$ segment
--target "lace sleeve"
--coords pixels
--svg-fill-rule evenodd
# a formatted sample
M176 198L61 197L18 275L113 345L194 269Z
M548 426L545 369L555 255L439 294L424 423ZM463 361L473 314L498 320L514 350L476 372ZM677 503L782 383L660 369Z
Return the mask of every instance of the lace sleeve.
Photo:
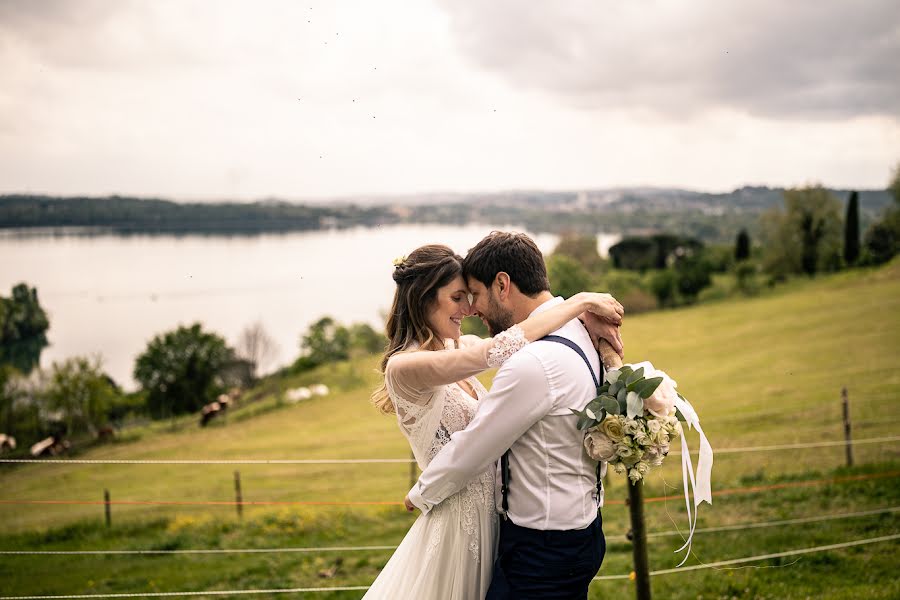
M518 324L493 337L493 344L489 351L488 358L488 366L492 368L499 367L514 354L528 343L523 330Z

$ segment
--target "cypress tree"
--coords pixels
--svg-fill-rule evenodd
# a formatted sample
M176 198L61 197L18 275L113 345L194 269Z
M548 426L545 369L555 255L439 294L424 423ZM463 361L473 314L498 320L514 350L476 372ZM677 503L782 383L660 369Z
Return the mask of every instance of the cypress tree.
M746 229L741 229L736 238L735 255L735 260L738 262L748 259L750 255L750 239Z
M860 238L859 215L858 192L852 191L849 198L846 215L844 233L844 256L845 262L849 265L855 264L858 259L860 251Z

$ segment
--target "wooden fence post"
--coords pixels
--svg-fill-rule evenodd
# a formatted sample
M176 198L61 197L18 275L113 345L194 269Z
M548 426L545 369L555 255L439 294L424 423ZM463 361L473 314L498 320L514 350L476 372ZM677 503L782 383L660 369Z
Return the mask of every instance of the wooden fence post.
M111 528L111 515L110 494L108 489L104 489L104 496L105 518L106 526Z
M235 488L236 508L238 518L242 520L242 497L240 475L239 471L236 470L234 473L234 484Z
M843 386L842 391L843 423L844 429L847 467L853 467L853 456L852 445L851 426L848 393L847 388Z
M643 507L643 482L632 483L629 479L628 485L629 491L628 503L631 521L634 568L636 588L636 599L641 600L651 600L651 595L646 530Z

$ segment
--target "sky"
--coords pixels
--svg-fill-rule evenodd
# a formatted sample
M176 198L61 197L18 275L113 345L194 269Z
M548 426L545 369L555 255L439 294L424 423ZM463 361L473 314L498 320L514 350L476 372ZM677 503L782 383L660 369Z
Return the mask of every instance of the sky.
M793 186L816 182L835 188L884 189L900 157L900 3L895 0L661 0L540 2L503 0L254 1L195 0L0 0L0 193L119 194L190 200L251 200L273 197L296 200L534 189L570 190L646 186L726 191L745 185Z

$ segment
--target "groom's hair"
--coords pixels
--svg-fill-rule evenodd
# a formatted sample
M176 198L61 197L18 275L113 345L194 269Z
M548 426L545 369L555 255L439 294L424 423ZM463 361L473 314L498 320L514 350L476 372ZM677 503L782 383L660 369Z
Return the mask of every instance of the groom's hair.
M506 272L522 293L533 298L542 291L549 291L550 287L542 254L532 239L526 235L521 233L493 231L469 251L463 263L463 274L465 278L472 277L489 288L499 272Z

